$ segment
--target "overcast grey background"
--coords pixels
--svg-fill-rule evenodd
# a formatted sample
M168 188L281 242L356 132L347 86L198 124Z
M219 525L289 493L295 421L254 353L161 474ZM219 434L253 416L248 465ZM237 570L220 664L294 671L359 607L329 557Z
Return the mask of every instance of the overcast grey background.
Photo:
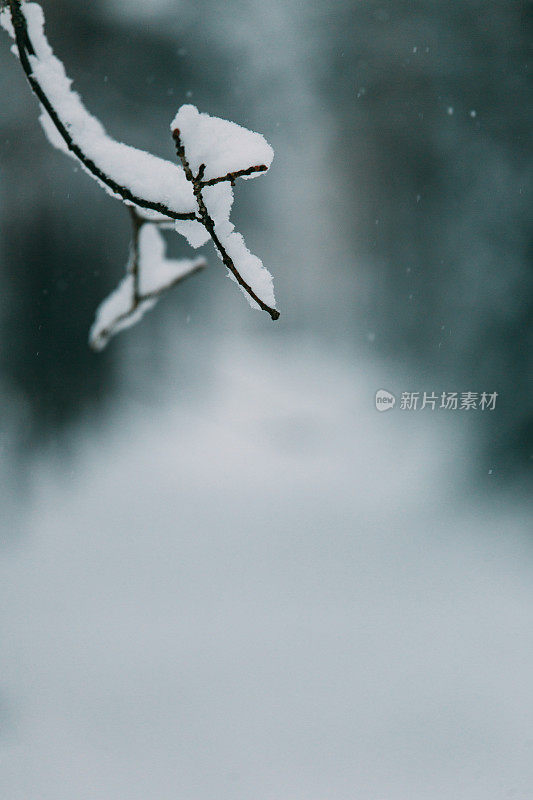
M214 1L44 2L50 39L89 106L115 137L173 159L168 124L183 101L264 133L277 154L268 175L237 186L233 221L273 274L282 316L277 324L250 308L207 245L208 269L171 293L135 328L119 336L102 355L88 351L87 333L98 304L120 279L128 251L129 222L125 209L46 142L37 123L36 106L4 34L0 51L0 256L2 548L0 552L0 790L10 800L80 798L170 798L246 800L485 800L529 797L533 792L533 610L530 486L531 455L530 78L531 3L511 3ZM494 412L375 411L374 394L378 390L499 392ZM172 254L189 254L176 235L167 239Z

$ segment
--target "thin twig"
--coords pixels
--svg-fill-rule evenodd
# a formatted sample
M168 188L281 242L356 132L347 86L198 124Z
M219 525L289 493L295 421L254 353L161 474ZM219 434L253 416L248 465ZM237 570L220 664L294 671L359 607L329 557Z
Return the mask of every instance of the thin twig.
M252 166L246 169L228 173L224 176L211 179L204 181L200 179L201 186L203 187L212 186L225 181L229 181L233 187L235 181L238 177L242 177L256 173L265 171L269 168L265 165L258 165L256 166Z
M205 165L200 166L198 176L194 176L190 166L182 143L179 129L175 128L172 132L176 147L177 154L182 164L186 177L193 185L193 190L198 206L200 220L209 233L214 244L221 256L223 262L233 275L238 283L249 295L255 301L259 307L270 315L272 320L278 320L280 312L264 303L240 274L234 263L215 232L215 224L207 209L202 193L203 183L200 176L204 175Z
M133 277L133 306L131 311L134 311L140 302L140 293L139 289L140 283L139 245L140 231L144 223L143 219L134 208L129 208L133 230L132 244L131 246L132 250L131 259L129 270Z
M160 298L165 293L189 277L204 269L207 265L205 261L201 261L192 270L185 275L177 278L161 289L138 296L137 299L128 310L114 319L112 325L102 330L98 337L99 341L103 338L107 340L112 334L112 332L116 325L130 317L141 304L147 301Z

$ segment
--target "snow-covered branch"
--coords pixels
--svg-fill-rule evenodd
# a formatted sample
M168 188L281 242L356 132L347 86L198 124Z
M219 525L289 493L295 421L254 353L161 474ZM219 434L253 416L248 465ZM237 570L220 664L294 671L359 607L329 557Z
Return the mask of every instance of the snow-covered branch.
M252 306L266 311L274 319L278 319L271 276L258 258L250 253L229 219L233 198L232 188L237 178L250 179L266 171L273 160L273 151L262 136L231 122L201 113L192 105L182 105L171 125L180 162L176 164L115 140L109 136L100 122L87 111L79 95L72 88L62 63L54 54L44 34L44 15L40 4L23 0L8 0L0 15L0 23L15 41L13 49L41 106L40 122L51 144L79 161L82 167L110 194L120 199L134 211L134 243L126 277L115 292L99 308L90 339L92 346L99 348L105 345L110 335L138 320L160 295L184 276L175 262L164 260L164 245L156 225L171 224L195 249L211 239L231 278L237 282ZM154 269L163 282L152 286L149 297L138 285ZM199 259L182 263L187 275L199 268ZM150 245L156 256L151 259L146 256ZM144 258L134 257L142 251Z
M279 316L279 312L265 304L236 268L228 250L240 235L230 231L220 231L220 239L217 233L215 221L210 215L203 196L203 188L228 180L233 185L236 176L250 176L255 172L267 170L266 166L253 167L227 174L220 178L215 178L207 181L203 180L206 169L206 163L200 164L197 175L193 174L182 140L179 127L174 127L172 131L176 146L176 150L183 167L187 179L192 185L198 208L200 220L210 235L220 257L232 276L253 301L263 310L267 311L275 321ZM246 250L246 254L241 253L240 263L246 267L248 272L263 271L267 281L270 276L263 267L253 263L253 259L260 261ZM179 120L181 111L175 119L175 123ZM265 290L271 287L264 286Z
M128 202L174 219L194 219L194 212L186 184L179 169L171 163L140 150L115 141L106 132L98 120L88 112L78 94L71 89L71 83L60 60L55 57L44 34L44 15L38 3L8 0L10 18L6 8L2 13L1 22L15 40L17 54L30 85L42 107L40 121L51 143L56 147L74 156L89 173L112 194Z
M116 289L98 308L95 321L90 332L89 341L93 349L100 350L104 348L112 336L136 323L149 310L153 308L159 298L171 288L189 276L206 267L204 258L188 259L167 259L165 255L165 243L159 229L166 223L158 223L141 216L134 207L130 209L133 230L131 249L125 277Z

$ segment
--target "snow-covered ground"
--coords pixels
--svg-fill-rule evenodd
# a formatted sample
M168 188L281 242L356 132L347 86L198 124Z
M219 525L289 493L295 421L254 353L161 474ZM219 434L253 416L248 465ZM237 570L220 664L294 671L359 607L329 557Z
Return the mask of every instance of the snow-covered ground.
M533 568L526 513L519 506L460 501L469 445L451 426L439 429L430 414L409 417L397 409L381 415L372 408L378 377L310 342L276 349L268 342L227 339L221 344L215 381L206 395L192 388L169 391L152 408L123 405L103 427L88 425L76 435L75 456L68 461L43 457L27 507L26 534L0 551L1 678L0 795L7 800L467 800L527 799L533 794Z

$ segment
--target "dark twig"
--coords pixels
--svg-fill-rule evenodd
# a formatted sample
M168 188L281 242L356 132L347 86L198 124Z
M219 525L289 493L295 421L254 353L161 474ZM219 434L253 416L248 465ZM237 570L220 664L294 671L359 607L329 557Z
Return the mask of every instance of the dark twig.
M183 167L186 177L193 185L193 190L198 206L200 220L208 232L221 257L224 264L230 271L237 281L262 310L266 311L274 321L280 317L279 311L269 306L262 301L243 278L215 232L215 224L208 211L202 195L204 184L201 179L205 169L205 165L201 165L198 175L194 176L190 166L182 143L179 129L175 128L172 132L176 147L177 154Z
M133 277L133 305L131 312L135 310L140 301L140 280L139 237L141 228L144 223L140 215L136 212L135 208L130 207L130 214L132 222L133 232L131 248L132 248L131 259L129 267L129 271Z
M213 186L221 182L228 181L233 185L238 177L242 177L256 173L265 171L269 168L265 165L258 165L256 166L252 166L248 168L230 173L228 173L224 176L203 181L200 178L201 187Z

